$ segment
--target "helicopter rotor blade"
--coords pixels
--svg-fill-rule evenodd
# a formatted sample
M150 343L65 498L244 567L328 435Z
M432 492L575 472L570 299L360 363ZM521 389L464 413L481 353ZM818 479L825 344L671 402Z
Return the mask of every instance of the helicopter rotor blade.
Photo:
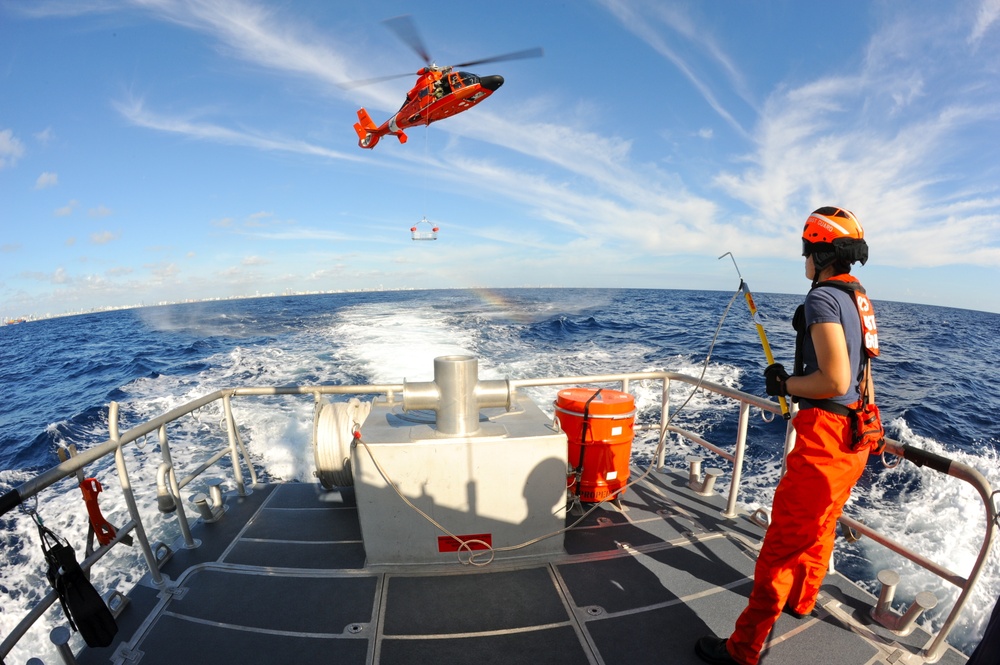
M509 53L482 59L456 64L451 66L456 68L465 67L488 63L513 60L539 57L543 57L543 49L539 47L528 49Z
M402 15L396 17L384 20L383 23L390 29L405 43L421 57L427 66L432 65L432 60L428 51L418 31L415 23L410 15Z
M411 77L415 76L415 72L409 72L407 73L397 74L347 82L340 84L340 87L346 90L350 90L368 85L372 85L386 81L407 77Z

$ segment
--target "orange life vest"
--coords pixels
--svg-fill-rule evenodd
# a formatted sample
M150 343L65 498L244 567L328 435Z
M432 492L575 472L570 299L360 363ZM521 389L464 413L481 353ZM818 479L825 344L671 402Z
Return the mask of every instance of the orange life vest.
M841 274L820 282L815 286L828 286L840 289L853 295L861 323L862 341L866 353L870 358L879 356L878 333L874 308L863 287L857 278L849 274Z

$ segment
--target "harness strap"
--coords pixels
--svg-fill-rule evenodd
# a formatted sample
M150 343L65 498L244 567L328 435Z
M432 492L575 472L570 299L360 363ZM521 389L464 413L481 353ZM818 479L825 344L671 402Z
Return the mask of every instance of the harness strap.
M586 439L590 423L590 406L592 401L600 395L603 389L599 388L594 394L589 397L585 403L584 408L583 420L581 427L579 463L575 470L575 495L579 498L582 485L582 476L586 446Z

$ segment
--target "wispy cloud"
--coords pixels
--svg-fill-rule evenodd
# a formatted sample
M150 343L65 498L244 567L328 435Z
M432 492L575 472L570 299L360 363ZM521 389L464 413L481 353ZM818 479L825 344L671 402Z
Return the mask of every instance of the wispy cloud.
M72 279L64 267L60 266L50 273L35 271L26 271L21 273L21 277L40 282L61 285L71 283Z
M35 139L44 146L55 140L55 133L51 127L47 127L47 128L38 133L34 134Z
M981 0L976 17L969 39L970 43L975 44L981 41L989 30L995 30L1000 22L1000 0Z
M294 241L310 240L333 241L341 241L351 239L350 236L337 232L323 229L305 228L293 228L288 230L276 231L253 231L246 234L252 236L269 240Z
M1000 109L994 101L1000 94L995 72L996 49L990 59L961 48L962 20L930 22L918 14L905 13L895 17L872 36L865 60L853 71L844 69L800 85L775 90L764 105L753 133L753 149L740 158L744 166L719 173L715 183L727 195L746 204L775 232L792 240L799 232L803 213L820 205L846 205L859 214L881 264L913 267L952 264L1000 264L1000 209L995 198L997 167L980 152L958 153L956 146L970 145L967 139L1000 120ZM961 196L970 196L977 204L956 209L954 181L961 177L966 184ZM932 99L925 93L928 87L936 91ZM968 176L983 164L976 177Z
M99 245L104 245L117 239L120 234L105 230L100 232L94 233L90 235L90 239L91 243Z
M20 139L13 135L13 131L9 129L0 130L0 169L15 165L18 160L24 155L24 146Z
M358 161L358 156L333 150L301 140L282 137L272 137L249 131L241 131L206 122L199 122L189 118L177 117L161 114L148 110L141 99L131 98L126 100L116 102L115 107L122 116L135 125L149 129L181 135L189 138L248 147L268 151L286 152L340 160Z
M267 68L326 82L335 86L347 81L353 69L346 59L328 43L329 37L314 34L305 22L285 19L273 6L242 0L132 0L132 5L153 13L161 18L207 34L216 40L219 46L238 59Z
M35 189L38 190L44 189L58 185L58 174L49 172L43 172L36 180L35 185Z
M79 202L75 199L69 201L66 205L56 209L54 212L54 215L59 217L68 216L72 214L75 208L79 206Z
M665 8L655 3L649 6L625 0L601 0L602 4L621 22L624 27L641 39L660 55L668 60L685 76L713 110L740 135L747 136L747 132L718 98L710 82L696 72L693 66L673 48L657 28L666 25L687 39L690 44L704 51L712 62L719 66L738 92L746 96L745 86L737 69L730 58L705 31L704 26L697 26L675 7Z

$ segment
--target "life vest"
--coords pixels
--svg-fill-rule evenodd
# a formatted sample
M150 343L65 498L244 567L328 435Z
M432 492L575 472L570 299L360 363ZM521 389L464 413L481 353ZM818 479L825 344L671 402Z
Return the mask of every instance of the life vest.
M879 356L878 333L874 308L863 287L857 278L849 274L841 274L815 284L812 288L827 287L836 288L853 296L858 311L861 328L862 347L867 357L871 358ZM793 317L793 327L797 333L796 338L794 372L797 376L804 372L803 359L803 347L807 333L805 322L804 305L799 305ZM864 371L864 362L860 370ZM859 372L859 382L861 376Z
M841 274L815 284L812 288L825 287L837 288L850 294L854 297L860 320L863 354L857 377L860 396L859 402L850 407L826 399L809 401L814 406L849 418L852 425L852 450L870 449L879 454L884 448L884 432L878 407L874 402L870 376L871 358L879 356L878 335L874 308L859 280L849 274ZM793 318L793 326L796 330L795 373L800 375L803 370L803 349L806 333L804 305L800 305Z
M863 287L857 278L849 274L840 274L816 284L815 288L824 286L837 288L852 295L858 310L861 327L863 348L870 359L879 356L878 333L874 308Z

